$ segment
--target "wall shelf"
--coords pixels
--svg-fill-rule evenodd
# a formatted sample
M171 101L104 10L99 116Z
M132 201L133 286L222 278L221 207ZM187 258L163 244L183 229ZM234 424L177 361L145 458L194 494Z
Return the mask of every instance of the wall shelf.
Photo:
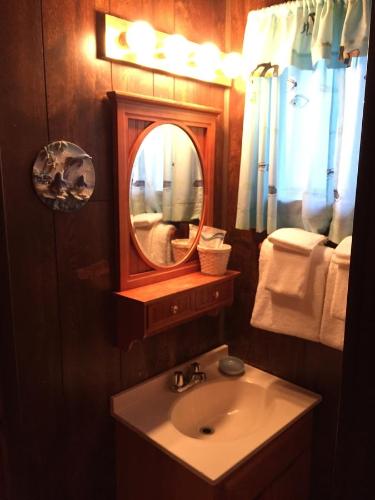
M169 328L189 321L193 319L230 305L233 301L233 280L241 273L228 270L223 276L212 276L197 272L190 273L171 279L115 293L117 314L117 341L119 348L128 349L133 342L153 335Z

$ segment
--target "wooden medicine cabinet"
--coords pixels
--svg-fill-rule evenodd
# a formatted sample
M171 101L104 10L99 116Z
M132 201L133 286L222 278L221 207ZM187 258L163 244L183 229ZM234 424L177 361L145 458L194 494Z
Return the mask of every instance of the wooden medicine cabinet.
M239 273L230 270L223 276L205 275L199 272L199 262L196 248L203 225L213 225L213 191L216 120L221 111L215 108L126 93L109 92L108 96L112 104L114 121L115 155L115 192L117 225L117 253L118 275L116 297L118 345L127 350L133 342L227 305L233 301L233 279Z

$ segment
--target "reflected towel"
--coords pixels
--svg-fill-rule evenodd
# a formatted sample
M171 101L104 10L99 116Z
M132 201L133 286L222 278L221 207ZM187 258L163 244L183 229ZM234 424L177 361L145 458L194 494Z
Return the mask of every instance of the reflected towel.
M296 298L304 298L307 291L312 256L316 249L328 239L324 236L295 228L284 228L275 231L268 236L268 240L273 244L272 256L268 270L267 278L265 287L272 292Z
M174 237L176 231L176 227L170 224L158 223L152 228L151 245L150 251L151 253L151 260L157 264L166 265L172 263L172 252L171 241Z
M302 299L275 293L267 289L268 274L273 258L273 244L266 238L261 248L259 264L259 280L254 307L251 320L251 324L256 327L273 332L296 336L314 341L319 341L319 337L327 273L333 250L320 245L315 248L311 255L310 273L305 295Z
M131 217L131 221L134 227L137 228L147 228L151 227L162 220L162 214L160 213L143 213L132 216Z

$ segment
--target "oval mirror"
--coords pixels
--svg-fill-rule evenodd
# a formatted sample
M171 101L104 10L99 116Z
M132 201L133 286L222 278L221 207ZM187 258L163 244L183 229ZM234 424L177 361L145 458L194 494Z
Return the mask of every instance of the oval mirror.
M176 265L184 261L195 242L195 238L203 215L204 193L202 165L196 148L188 133L179 126L172 124L162 124L155 127L144 137L136 154L132 167L130 186L130 216L133 234L138 247L150 263L156 267Z

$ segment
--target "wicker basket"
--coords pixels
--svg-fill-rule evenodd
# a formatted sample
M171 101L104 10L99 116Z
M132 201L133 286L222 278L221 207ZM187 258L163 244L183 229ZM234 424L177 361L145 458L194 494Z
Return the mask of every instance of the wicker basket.
M175 239L171 241L172 248L173 258L175 262L179 262L183 260L191 248L193 242L189 239Z
M201 268L201 272L205 274L214 275L221 275L225 274L231 250L231 245L225 244L218 248L209 248L198 245L198 250Z

